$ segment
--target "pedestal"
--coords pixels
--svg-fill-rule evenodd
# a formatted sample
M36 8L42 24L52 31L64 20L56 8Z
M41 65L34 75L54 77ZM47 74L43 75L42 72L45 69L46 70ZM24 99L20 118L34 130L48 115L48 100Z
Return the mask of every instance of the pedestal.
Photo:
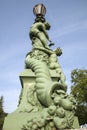
M22 90L20 96L19 103L18 107L16 111L10 114L8 114L8 115L5 119L3 127L3 130L22 130L23 125L27 124L27 122L28 120L36 115L38 118L38 112L39 110L39 114L43 112L44 110L44 106L41 105L37 98L37 96L35 90L35 79L36 81L35 73L30 69L25 69L24 72L23 71L20 75L20 79L22 87ZM59 80L59 76L56 72L56 71L51 70L50 72L52 80L53 81L57 81Z

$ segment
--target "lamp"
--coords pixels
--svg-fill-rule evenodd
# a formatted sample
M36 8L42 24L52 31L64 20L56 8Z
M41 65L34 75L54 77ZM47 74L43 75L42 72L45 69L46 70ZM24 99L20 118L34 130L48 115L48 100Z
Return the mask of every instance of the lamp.
M41 16L39 17L44 17L46 13L46 9L44 5L42 4L38 4L34 6L33 11L33 12L36 17Z

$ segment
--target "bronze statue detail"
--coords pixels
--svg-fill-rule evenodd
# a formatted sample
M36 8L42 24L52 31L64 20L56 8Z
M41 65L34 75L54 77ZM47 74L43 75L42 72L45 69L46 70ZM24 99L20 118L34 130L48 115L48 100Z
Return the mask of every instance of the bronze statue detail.
M66 129L79 128L78 118L75 116L76 106L76 101L72 94L68 95L66 92L67 90L66 79L65 75L58 61L58 57L56 56L60 56L62 54L62 50L59 48L54 49L56 50L52 50L49 46L54 45L52 41L50 39L47 30L51 29L50 28L50 24L45 20L44 16L46 12L46 9L43 4L39 4L35 6L33 11L36 16L35 22L33 24L30 29L29 34L32 44L32 50L26 55L25 62L25 67L24 72L20 73L20 78L22 87L22 91L20 96L19 103L17 110L6 118L4 123L3 130L57 130ZM16 119L17 117L18 121Z

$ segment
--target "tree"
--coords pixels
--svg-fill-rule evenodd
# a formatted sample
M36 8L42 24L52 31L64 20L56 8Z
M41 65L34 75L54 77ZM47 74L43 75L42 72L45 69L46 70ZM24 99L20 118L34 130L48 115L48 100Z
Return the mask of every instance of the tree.
M3 107L3 96L1 96L0 99L0 130L2 130L3 125L5 116L8 114L4 112Z
M80 125L82 125L86 123L87 123L87 70L77 69L76 69L72 71L71 74L71 80L72 84L71 88L71 92L75 97L77 101L77 107L76 114L78 117Z

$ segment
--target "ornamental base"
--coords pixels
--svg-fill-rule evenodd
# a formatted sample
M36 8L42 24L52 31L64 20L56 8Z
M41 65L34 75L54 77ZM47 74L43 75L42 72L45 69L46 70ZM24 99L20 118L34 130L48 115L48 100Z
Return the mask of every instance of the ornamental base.
M78 118L74 116L73 115L72 111L67 109L71 109L70 106L66 106L66 101L68 101L70 103L67 98L62 100L61 98L61 102L65 102L65 106L64 104L59 107L53 104L51 104L48 106L46 106L42 105L38 99L36 92L35 83L36 78L34 72L30 69L25 69L20 75L20 79L22 87L21 95L20 96L19 103L18 107L16 111L8 115L5 119L3 127L3 130L51 130L66 129L64 128L69 129L71 124L72 128L79 128ZM51 78L53 83L58 82L59 78L58 74L54 71L50 71ZM46 97L44 95L40 95L45 99L46 101ZM58 92L62 92L65 90L60 90L60 87ZM45 92L45 89L42 89L43 93ZM69 122L69 125L66 124L68 124L66 121L66 120ZM72 125L72 121L73 119L73 123ZM44 104L46 104L45 101ZM53 96L56 94L52 95ZM49 90L48 88L47 90ZM62 109L62 113L61 111ZM49 89L49 86L48 87Z

